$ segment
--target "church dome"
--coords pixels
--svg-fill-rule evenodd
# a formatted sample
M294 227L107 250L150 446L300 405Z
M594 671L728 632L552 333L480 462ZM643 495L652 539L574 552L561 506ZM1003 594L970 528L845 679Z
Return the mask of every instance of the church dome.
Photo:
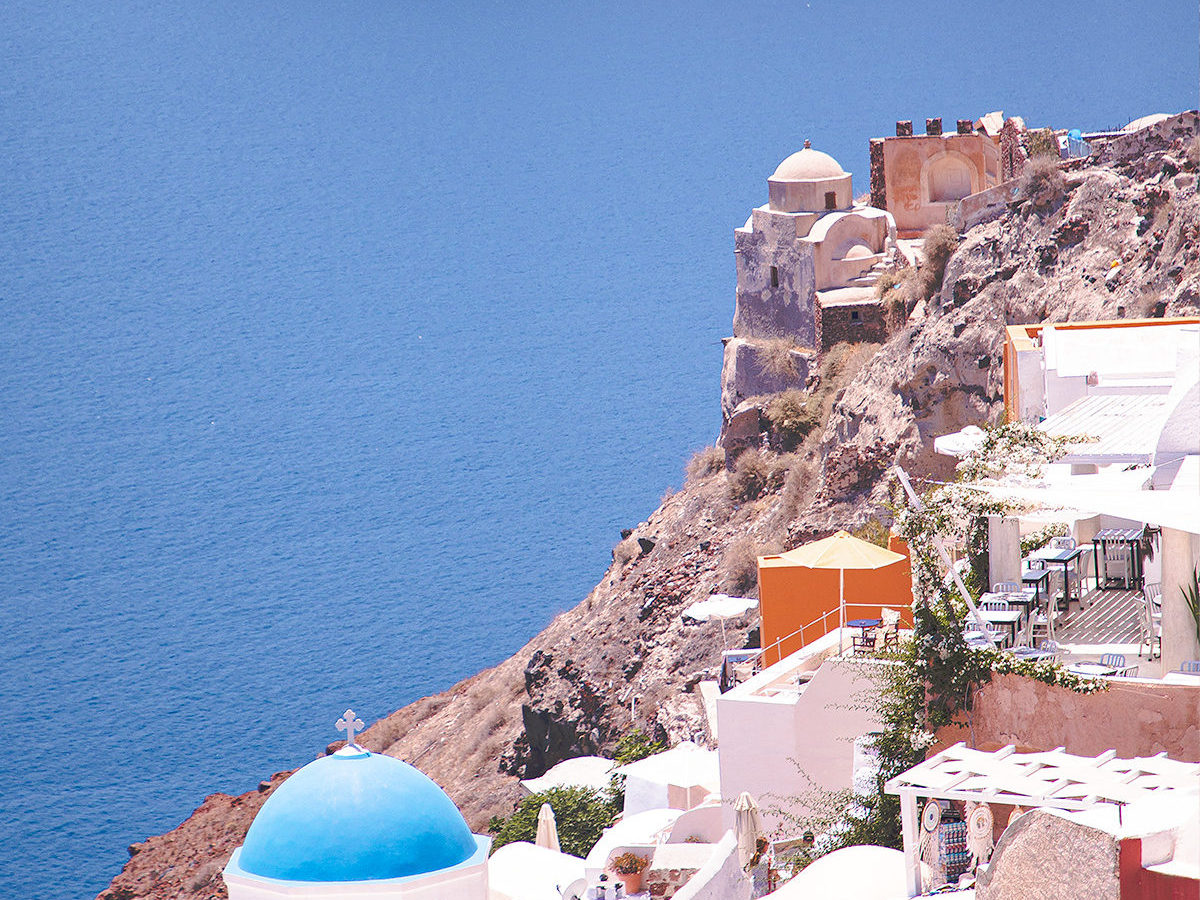
M790 181L815 180L844 177L846 174L838 162L831 156L823 152L811 149L807 141L805 148L791 155L781 162L769 180L776 181Z
M433 781L413 767L394 758L349 746L302 767L282 784L263 805L247 833L238 862L243 872L263 877L295 881L336 882L376 880L426 874L459 865L476 853L476 841L454 803Z

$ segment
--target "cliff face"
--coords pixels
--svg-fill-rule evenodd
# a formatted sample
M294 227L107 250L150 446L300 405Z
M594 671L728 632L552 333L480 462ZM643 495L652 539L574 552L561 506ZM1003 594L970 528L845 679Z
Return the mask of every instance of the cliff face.
M1002 410L1002 348L1004 325L1039 321L1187 314L1200 312L1200 203L1195 194L1195 148L1184 134L1153 147L1068 174L1066 194L1042 212L1022 203L966 234L950 260L940 292L918 307L884 346L831 355L812 401L827 411L820 426L792 452L757 453L755 470L697 472L621 542L603 580L579 606L560 615L511 659L432 697L415 702L374 724L360 739L366 747L410 761L444 787L478 831L492 815L508 813L517 797L517 778L536 776L564 757L609 750L630 723L630 698L636 693L640 723L679 740L704 729L704 712L694 685L720 662L721 626L684 624L681 608L712 593L753 591L753 556L769 547L782 548L880 514L886 490L881 476L895 460L918 473L948 474L948 465L932 454L932 438L972 422L997 420ZM219 871L266 797L289 773L280 773L242 797L212 795L176 830L141 843L101 899L225 897ZM755 622L751 616L727 624L729 647L741 646Z

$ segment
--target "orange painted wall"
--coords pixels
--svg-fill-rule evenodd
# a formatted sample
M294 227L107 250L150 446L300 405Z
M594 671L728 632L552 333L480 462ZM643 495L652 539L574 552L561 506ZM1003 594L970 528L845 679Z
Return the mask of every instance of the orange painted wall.
M779 557L764 557L759 560L759 587L762 647L771 648L779 640L786 637L779 646L769 650L763 660L764 665L772 664L838 627L839 575L838 570L823 570L771 562ZM906 556L906 560L875 570L847 570L845 574L845 593L848 620L863 618L879 618L883 607L900 609L902 626L911 627L911 571L907 544L893 535L889 542L890 549ZM827 625L808 626L828 611L834 612L827 619ZM803 634L792 634L803 628Z

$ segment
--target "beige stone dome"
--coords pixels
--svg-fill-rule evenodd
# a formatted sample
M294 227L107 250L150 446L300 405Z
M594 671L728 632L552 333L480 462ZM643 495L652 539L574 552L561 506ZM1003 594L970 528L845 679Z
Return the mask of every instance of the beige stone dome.
M787 157L778 167L769 180L776 181L791 181L814 180L842 177L846 174L838 162L831 156L823 152L811 149L807 141L805 148Z

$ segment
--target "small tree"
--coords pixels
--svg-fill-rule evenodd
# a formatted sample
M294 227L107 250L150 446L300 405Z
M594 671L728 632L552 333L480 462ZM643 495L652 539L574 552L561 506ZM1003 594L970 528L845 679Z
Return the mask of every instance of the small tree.
M665 743L650 736L640 728L635 727L619 739L614 754L614 760L619 766L640 760L665 751L667 747Z
M603 791L582 787L553 788L524 798L508 818L492 817L488 830L495 835L493 850L509 843L520 841L534 842L536 838L538 814L543 804L548 803L554 812L561 850L565 853L584 858L599 839L604 829L610 826L621 809L621 803L611 784L609 789Z

